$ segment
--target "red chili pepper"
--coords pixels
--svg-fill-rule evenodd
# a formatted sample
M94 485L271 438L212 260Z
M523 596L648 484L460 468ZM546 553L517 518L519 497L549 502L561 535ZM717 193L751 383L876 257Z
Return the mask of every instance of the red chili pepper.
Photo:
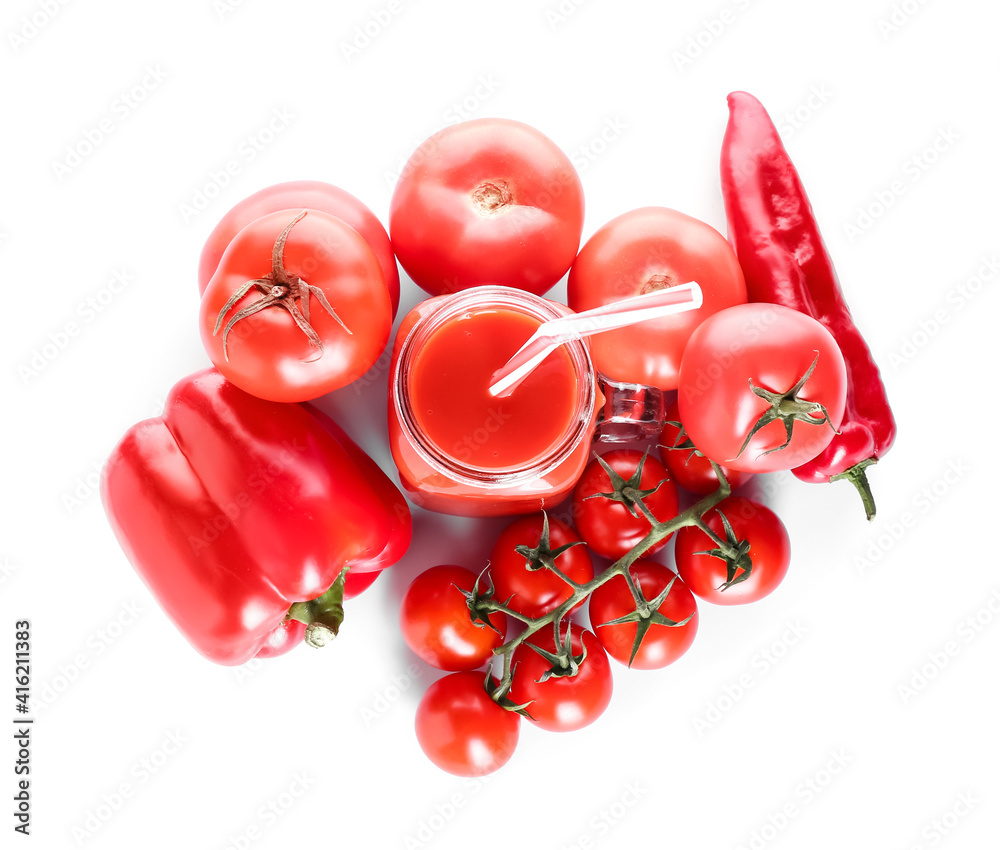
M184 378L170 392L163 416L133 425L113 451L102 476L102 497L112 528L130 561L180 631L206 657L221 664L238 665L254 657L281 654L299 643L303 630L294 620L305 622L306 641L319 646L336 633L343 617L344 569L349 567L363 589L367 573L387 567L402 555L410 541L411 519L404 498L375 463L323 414L311 406L263 401L238 389L212 369Z
M767 112L756 98L742 91L728 95L730 114L721 155L721 178L730 238L745 275L750 300L776 303L792 307L817 319L830 330L843 352L848 370L847 408L838 434L820 456L792 471L801 480L819 483L847 477L860 491L869 520L875 516L875 505L864 470L886 453L895 439L896 427L879 371L865 342L853 322L802 183Z

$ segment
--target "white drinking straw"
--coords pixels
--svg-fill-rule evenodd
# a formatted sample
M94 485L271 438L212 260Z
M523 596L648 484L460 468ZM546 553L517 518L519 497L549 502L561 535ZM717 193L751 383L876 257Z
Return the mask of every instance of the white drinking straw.
M702 290L697 282L688 283L628 298L590 310L543 323L505 365L492 375L489 393L494 397L507 395L553 351L560 345L609 330L620 328L668 315L699 308L703 302Z

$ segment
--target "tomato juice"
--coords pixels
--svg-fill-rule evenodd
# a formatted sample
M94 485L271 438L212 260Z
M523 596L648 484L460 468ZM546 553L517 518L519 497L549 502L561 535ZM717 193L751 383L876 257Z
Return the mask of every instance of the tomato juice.
M543 322L567 314L568 308L523 291L504 287L481 287L423 301L404 319L396 339L390 393L390 443L403 485L416 503L447 513L482 515L522 513L555 503L568 493L586 464L599 396L587 345L580 341L559 347L505 397L492 397L488 390L492 377Z

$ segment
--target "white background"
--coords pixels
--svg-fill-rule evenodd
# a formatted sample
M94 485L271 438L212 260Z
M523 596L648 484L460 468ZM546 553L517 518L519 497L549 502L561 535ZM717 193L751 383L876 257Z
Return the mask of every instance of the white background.
M31 618L34 650L33 837L41 846L102 848L467 847L475 842L544 848L591 846L985 848L1000 835L997 702L1000 592L995 543L995 424L998 215L998 8L986 0L810 3L799 0L700 0L696 2L345 2L181 0L170 4L65 0L8 0L0 14L3 131L0 188L3 486L0 490L0 643L12 657L15 619ZM205 662L176 632L127 563L107 526L96 490L97 470L121 434L137 420L156 414L175 380L208 364L198 336L196 269L201 244L218 218L241 197L276 181L313 178L342 185L386 220L393 181L407 155L430 133L463 116L509 116L537 126L578 161L588 202L584 238L613 216L648 203L675 207L725 230L717 167L730 89L755 93L775 117L806 185L853 310L880 363L899 424L897 445L871 473L880 515L868 525L849 485L814 486L772 475L763 491L790 529L795 555L786 583L767 600L736 610L701 605L701 629L691 651L672 668L651 673L615 669L615 699L595 726L570 735L547 734L524 724L514 760L483 784L445 775L423 758L411 730L417 700L435 674L404 647L396 623L399 597L416 572L441 561L480 566L500 523L451 521L417 511L415 542L408 557L353 604L337 645L235 670ZM370 381L330 396L323 404L392 473L384 436L384 367ZM266 128L275 109L291 115L286 127L250 159L246 141ZM112 130L73 167L57 168L104 118ZM4 813L14 792L13 749L6 733L0 787ZM13 660L0 680L0 723L13 716ZM390 22L365 44L355 31L378 15ZM212 175L234 158L240 172L220 189ZM875 221L858 217L887 193L893 203ZM81 330L54 354L50 346L71 321ZM202 213L184 217L200 190L214 195ZM133 280L122 292L106 290L116 269ZM422 296L404 277L404 311ZM142 102L120 99L145 83Z

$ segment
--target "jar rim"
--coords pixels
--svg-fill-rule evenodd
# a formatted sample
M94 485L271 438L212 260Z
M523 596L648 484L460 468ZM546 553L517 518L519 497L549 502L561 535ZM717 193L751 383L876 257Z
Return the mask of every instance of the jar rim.
M392 402L403 433L413 448L431 468L447 477L472 486L499 484L510 486L544 477L570 457L586 437L596 395L596 376L588 347L581 339L564 344L582 391L578 395L577 406L561 438L548 453L516 467L497 469L475 466L461 461L443 451L426 437L414 418L407 377L410 366L423 341L448 320L465 311L497 307L512 309L545 322L565 315L556 303L529 292L511 287L489 285L466 289L445 298L434 310L417 320L402 343L392 376Z

